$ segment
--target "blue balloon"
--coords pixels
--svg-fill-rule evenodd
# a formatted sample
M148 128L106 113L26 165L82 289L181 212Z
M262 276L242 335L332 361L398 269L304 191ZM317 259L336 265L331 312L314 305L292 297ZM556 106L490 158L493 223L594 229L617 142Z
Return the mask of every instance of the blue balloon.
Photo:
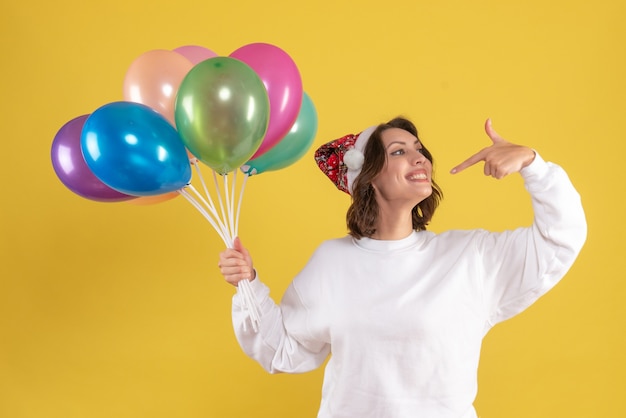
M189 184L191 177L191 169L187 152L177 131L164 117L149 107L139 103L121 101L107 104L94 111L86 120L81 135L81 149L86 163L96 177L110 188L126 194L137 196L153 196L178 190Z

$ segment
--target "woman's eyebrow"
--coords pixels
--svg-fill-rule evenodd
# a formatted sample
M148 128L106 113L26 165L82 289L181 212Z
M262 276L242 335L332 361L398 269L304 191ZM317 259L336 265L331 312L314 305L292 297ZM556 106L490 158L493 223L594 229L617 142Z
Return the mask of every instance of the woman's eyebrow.
M389 143L386 148L387 149L392 145L396 144L405 145L406 145L406 143L402 141L394 141L390 143Z
M394 141L390 143L389 143L385 149L388 149L391 145L395 144L406 145L406 142L402 141ZM416 139L414 143L414 144L422 146L421 141L418 139Z

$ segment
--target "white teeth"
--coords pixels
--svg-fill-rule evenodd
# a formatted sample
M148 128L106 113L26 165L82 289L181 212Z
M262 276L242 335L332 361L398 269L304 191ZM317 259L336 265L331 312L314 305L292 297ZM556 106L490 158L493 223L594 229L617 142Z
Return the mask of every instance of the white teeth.
M427 175L423 173L417 173L419 174L414 174L408 177L411 180L416 180L427 179Z

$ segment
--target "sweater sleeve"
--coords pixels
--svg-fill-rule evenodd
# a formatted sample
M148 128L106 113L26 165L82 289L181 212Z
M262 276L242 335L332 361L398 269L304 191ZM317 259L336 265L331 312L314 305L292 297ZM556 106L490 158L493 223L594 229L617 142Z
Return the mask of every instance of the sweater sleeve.
M579 253L586 239L587 227L580 197L563 169L556 164L545 162L538 153L533 162L521 171L527 189L531 195L534 218L532 226L499 233L484 233L478 241L478 250L481 256L484 295L489 323L493 325L520 313L559 282L571 267Z
M290 284L279 306L269 296L269 288L257 278L250 285L260 306L260 321L258 333L253 330L249 315L242 307L239 291L233 296L232 311L233 325L237 339L244 352L250 357L255 360L267 371L271 373L300 373L312 370L320 366L324 362L330 351L330 345L311 336L308 331L307 322L310 314L308 309L301 300L294 283Z

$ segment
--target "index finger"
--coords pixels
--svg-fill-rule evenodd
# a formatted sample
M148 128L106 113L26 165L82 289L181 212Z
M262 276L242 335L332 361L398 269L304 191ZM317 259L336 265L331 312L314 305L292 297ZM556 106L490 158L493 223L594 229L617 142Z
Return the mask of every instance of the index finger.
M455 167L450 170L451 174L455 174L479 162L484 160L484 154L485 150L484 149L473 155Z

